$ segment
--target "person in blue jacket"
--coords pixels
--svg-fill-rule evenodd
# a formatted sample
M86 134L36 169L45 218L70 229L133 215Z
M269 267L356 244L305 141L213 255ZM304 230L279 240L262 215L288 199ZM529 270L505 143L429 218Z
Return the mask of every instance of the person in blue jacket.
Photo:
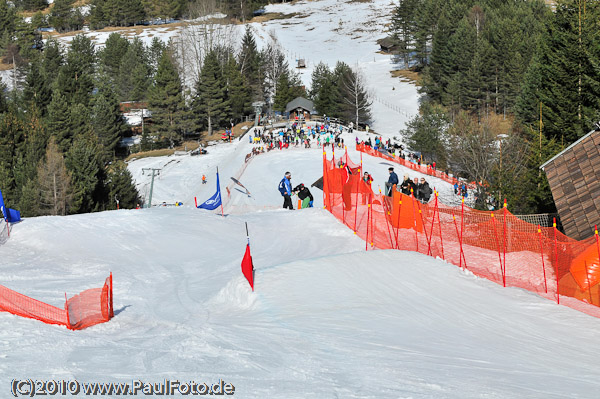
M395 168L391 167L387 170L389 170L389 175L388 182L386 182L386 195L388 196L392 196L392 192L393 186L398 184L399 182L397 174L394 171L394 169Z
M284 178L280 182L278 188L281 194L284 198L283 209L287 208L291 210L294 209L292 204L291 197L292 193L291 182L291 173L286 171Z

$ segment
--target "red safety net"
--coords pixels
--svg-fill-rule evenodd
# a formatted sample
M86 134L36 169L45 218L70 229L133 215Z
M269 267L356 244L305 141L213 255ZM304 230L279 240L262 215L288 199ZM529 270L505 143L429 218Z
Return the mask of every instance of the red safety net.
M48 324L56 324L63 325L70 329L78 330L107 321L114 316L112 294L112 273L106 280L103 288L89 289L67 300L64 309L59 308L31 298L0 285L0 311L5 311L23 317L35 319Z
M450 207L439 202L437 192L429 204L423 204L411 196L404 195L394 187L392 197L373 193L371 187L361 179L360 165L352 163L347 155L329 160L323 153L323 175L324 205L331 213L366 241L365 248L409 250L440 258L470 271L476 275L506 286L518 287L553 298L559 303L562 296L569 296L600 307L600 246L597 230L595 236L582 241L576 241L559 232L555 227L541 227L530 224L515 217L505 207L501 210L490 212L474 210L466 206Z

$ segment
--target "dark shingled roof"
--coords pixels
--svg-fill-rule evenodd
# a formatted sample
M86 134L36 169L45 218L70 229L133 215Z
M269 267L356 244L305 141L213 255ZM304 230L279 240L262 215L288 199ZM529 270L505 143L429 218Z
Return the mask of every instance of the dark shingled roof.
M301 108L311 112L315 111L314 107L314 103L311 101L302 97L298 97L293 100L287 104L285 112L291 112L298 108Z

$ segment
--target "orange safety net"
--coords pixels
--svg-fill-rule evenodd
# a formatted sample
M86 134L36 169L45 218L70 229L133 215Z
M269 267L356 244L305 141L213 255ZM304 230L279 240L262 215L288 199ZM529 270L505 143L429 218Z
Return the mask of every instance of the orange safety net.
M89 289L67 300L64 309L59 308L31 298L0 285L0 311L5 311L23 317L35 319L45 323L63 325L70 329L78 330L107 321L114 316L112 294L112 273L106 280L103 288Z
M395 156L390 153L385 154L365 144L356 144L356 150L372 156L385 159L399 164L403 166L414 170L420 173L435 177L443 180L453 185L458 183L458 179L450 176L443 172L426 165L414 163L403 158ZM471 182L465 185L472 190L476 188L476 182Z
M555 227L539 227L518 219L505 208L493 212L475 210L466 206L450 207L439 202L437 192L431 203L423 204L413 197L405 195L393 188L391 197L373 193L371 187L361 179L360 165L353 164L346 154L336 161L335 157L329 160L324 152L323 160L324 206L336 217L366 241L366 248L409 250L440 258L470 271L475 274L503 285L522 288L560 301L562 296L569 296L600 307L600 245L597 232L595 236L582 241L576 241L559 232Z

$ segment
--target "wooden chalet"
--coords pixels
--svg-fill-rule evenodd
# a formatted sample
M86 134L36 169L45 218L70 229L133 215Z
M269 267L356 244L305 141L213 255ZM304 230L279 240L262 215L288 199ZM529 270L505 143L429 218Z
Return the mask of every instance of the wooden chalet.
M380 51L384 52L385 53L393 53L397 51L398 49L398 44L396 40L391 36L390 36L377 40L377 45L378 43L380 47Z
M570 237L579 240L587 238L594 235L594 226L600 223L600 129L591 132L584 136L541 166L547 176L557 210L566 234Z
M289 113L289 119L292 120L299 119L310 120L311 113L316 113L313 102L309 100L302 97L297 97L286 105L285 113Z

